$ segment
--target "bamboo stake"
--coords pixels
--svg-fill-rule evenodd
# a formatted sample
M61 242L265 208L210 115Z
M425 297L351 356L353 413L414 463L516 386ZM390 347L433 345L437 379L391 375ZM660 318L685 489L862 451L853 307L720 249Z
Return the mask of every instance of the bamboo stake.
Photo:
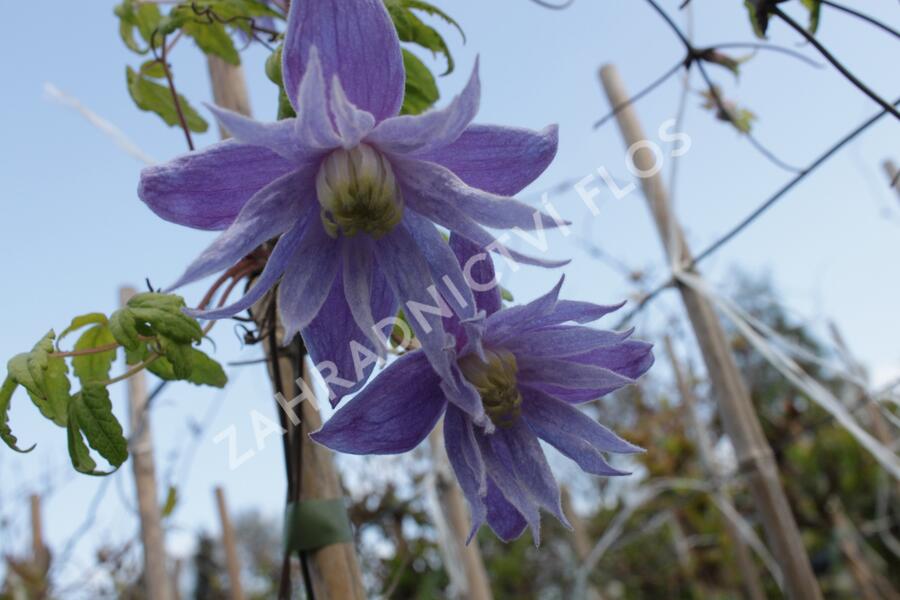
M579 564L583 564L587 559L590 553L592 546L586 526L580 516L576 513L572 504L570 491L566 485L561 485L561 501L563 512L568 519L572 527L572 532L573 544ZM601 600L602 597L598 591L592 584L588 584L586 590L587 600Z
M891 159L886 159L883 164L883 167L887 176L891 186L900 198L900 180L898 180L900 173L895 163Z
M307 434L321 427L321 418L313 402L305 401L298 407L302 421L296 426L290 419L282 419L283 426L288 432L285 440L287 469L290 474L289 483L296 482L288 489L288 501L342 498L343 490L329 450L311 441ZM365 600L361 574L353 543L347 542L324 547L309 554L308 573L316 600ZM265 339L264 348L268 360L270 376L275 392L282 390L284 397L289 399L295 397L298 381L308 377L304 362L305 353L299 342L284 348L281 324L267 322L268 304L271 300L271 293L253 311L256 322L262 332L274 328L274 335ZM242 70L227 64L214 57L208 57L213 96L220 106L251 116L245 78ZM284 575L289 577L289 561L286 562Z
M44 542L41 505L41 497L36 494L30 495L30 511L32 534L32 561L36 568L42 572L49 566L49 552Z
M744 475L753 494L768 540L783 571L787 595L794 600L819 600L821 595L795 520L778 476L777 466L754 409L749 393L736 364L720 321L708 300L692 288L679 284L678 288L700 346L717 399L723 423L735 450L740 470ZM600 71L600 78L612 106L626 105L616 116L621 131L628 147L634 149L634 164L643 174L656 173L641 178L641 184L665 249L674 264L682 265L691 258L682 230L670 211L667 193L656 169L656 155L634 144L648 144L633 106L628 104L629 96L614 65L606 65Z
M721 474L712 456L712 445L709 434L698 413L696 398L673 347L670 337L664 336L664 348L671 363L679 393L685 405L687 414L696 439L699 457L704 470L716 483L716 494L721 502L734 507L727 487L721 484ZM766 598L757 567L753 561L752 554L740 533L732 521L723 515L723 520L727 534L734 548L738 571L737 578L741 584L744 597L748 600L762 600Z
M164 534L161 523L161 513L158 498L153 446L149 416L146 409L147 397L146 377L144 372L140 372L127 379L129 406L131 462L134 476L144 554L144 578L148 600L171 600L171 582L167 573ZM120 302L123 307L130 298L136 294L136 289L124 286L120 291Z
M437 481L438 503L452 534L451 545L457 558L461 562L466 578L466 589L460 591L467 600L492 600L493 596L478 542L475 538L466 546L466 540L469 533L469 519L462 492L451 473L449 462L444 449L442 421L429 435L429 443Z
M237 550L236 538L227 505L224 490L220 487L216 487L214 493L222 529L222 543L225 549L226 560L229 579L230 600L243 600L244 596L241 581L241 568Z

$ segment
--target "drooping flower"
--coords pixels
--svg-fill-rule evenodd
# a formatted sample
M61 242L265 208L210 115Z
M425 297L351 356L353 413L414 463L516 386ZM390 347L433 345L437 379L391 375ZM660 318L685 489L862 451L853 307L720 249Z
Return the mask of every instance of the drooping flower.
M496 288L477 294L478 306L488 315L481 323L469 322L447 327L457 335L458 343L452 352L454 373L458 378L458 393L444 383L421 352L407 353L391 364L312 436L316 441L336 451L354 454L395 454L411 450L423 440L442 418L446 451L472 512L472 536L485 521L502 540L516 539L529 526L537 544L539 540L539 509L545 509L565 523L558 487L538 440L543 439L592 475L609 476L628 474L612 467L602 453L630 453L641 451L580 411L575 405L593 400L633 382L654 363L650 344L628 339L631 332L617 333L592 329L584 325L620 308L558 299L559 284L550 293L526 305L502 309ZM453 235L450 241L462 264L480 260L471 278L483 284L493 279L493 266L473 245Z
M465 318L474 316L474 302L457 262L436 225L455 232L483 248L487 247L525 263L556 267L566 262L533 259L505 248L484 227L529 230L560 225L556 221L511 198L544 171L557 151L556 126L538 132L498 126L473 125L480 94L477 65L463 93L446 108L415 116L398 116L404 93L404 70L398 37L381 0L330 0L326 2L292 2L283 52L283 80L297 118L263 124L222 109L212 109L234 139L144 170L139 191L140 198L162 218L198 229L225 230L189 267L173 288L227 269L264 242L280 236L265 269L248 294L230 306L195 314L208 320L229 317L249 308L279 281L278 306L289 340L301 330L314 362L328 361L348 384L332 392L338 397L359 389L372 369L373 361L360 361L360 348L380 353L379 335L372 335L376 324L395 314L400 304L432 307L409 321L436 369L449 378L450 364L443 348L446 340L441 318L449 306ZM447 302L436 312L436 290Z

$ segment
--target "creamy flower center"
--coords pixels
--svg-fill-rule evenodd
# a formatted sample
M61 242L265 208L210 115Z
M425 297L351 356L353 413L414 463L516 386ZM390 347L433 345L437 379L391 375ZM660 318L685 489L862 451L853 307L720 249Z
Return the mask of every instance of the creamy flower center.
M469 355L460 359L459 365L465 378L479 391L485 411L497 427L510 427L521 414L522 397L517 387L516 375L518 370L515 356L507 350L485 350L487 362L482 361L477 355Z
M336 238L339 232L346 236L352 236L362 231L377 239L391 231L401 220L403 213L402 198L391 166L384 156L367 144L361 144L349 150L339 149L326 158L319 170L316 182L318 200L321 206L321 219L329 236Z

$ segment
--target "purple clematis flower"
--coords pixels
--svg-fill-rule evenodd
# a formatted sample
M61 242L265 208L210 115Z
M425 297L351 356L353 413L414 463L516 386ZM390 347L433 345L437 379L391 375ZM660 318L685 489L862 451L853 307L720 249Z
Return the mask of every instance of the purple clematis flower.
M485 521L503 541L513 540L530 525L535 542L539 543L539 508L545 509L567 524L561 508L559 489L538 440L542 438L589 473L602 476L627 475L609 465L602 453L632 453L641 451L579 411L574 405L593 400L633 382L654 363L650 344L629 340L630 332L616 333L581 326L615 310L620 306L601 306L589 303L557 300L561 282L553 291L529 304L501 310L497 289L478 294L478 305L488 316L480 323L456 323L457 346L451 351L460 391L451 391L421 352L408 353L397 359L311 437L333 450L354 454L390 454L406 452L417 446L444 416L443 430L447 454L472 511L472 536ZM472 269L472 278L482 283L493 280L493 268L478 248L454 235L450 242L463 265L479 259L479 269Z
M450 307L464 318L474 317L474 302L457 261L435 225L524 263L558 267L566 262L533 259L505 248L485 227L530 230L562 224L511 198L544 171L557 151L557 127L539 131L471 124L478 107L480 93L477 65L464 91L448 107L417 116L398 116L404 93L404 70L398 37L382 0L330 0L326 2L292 2L282 57L284 86L298 117L265 125L221 108L211 109L234 138L142 171L139 197L161 218L198 229L225 230L172 287L196 281L232 266L265 241L281 236L262 274L244 298L221 309L193 313L205 319L227 318L249 308L279 282L278 306L289 340L301 331L316 364L330 364L349 385L333 391L332 401L359 389L373 369L373 361L360 359L361 351L383 353L376 325L394 315L402 303L414 331L438 372L450 379L451 364L443 349L446 339L442 321ZM437 292L447 301L436 311Z

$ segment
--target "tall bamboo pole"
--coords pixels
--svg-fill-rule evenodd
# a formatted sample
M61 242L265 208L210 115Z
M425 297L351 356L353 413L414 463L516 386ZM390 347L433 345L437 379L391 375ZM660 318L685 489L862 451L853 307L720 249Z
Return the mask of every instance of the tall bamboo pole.
M493 597L477 538L466 545L470 527L463 495L451 472L449 462L444 449L443 430L440 423L429 436L429 444L437 480L438 502L454 539L450 540L456 559L461 562L466 578L466 589L462 591L466 600L492 600Z
M664 336L664 348L671 364L679 393L684 403L696 441L700 460L706 474L716 482L715 493L721 502L732 505L733 503L726 487L720 483L721 474L715 464L712 454L712 444L708 432L699 415L693 389L689 383L681 364L674 350L670 337ZM756 565L753 561L752 554L736 526L730 519L723 515L723 519L727 534L734 548L738 571L737 578L741 584L744 597L748 600L765 600L765 594Z
M129 402L130 442L131 462L134 476L144 554L144 578L148 600L171 600L172 583L167 574L164 535L161 523L161 513L158 495L150 420L146 410L148 397L145 372L140 372L127 379L127 390ZM136 292L135 288L123 287L120 291L120 302L123 307Z
M341 484L334 466L331 452L322 446L313 443L307 434L321 427L321 418L313 402L305 401L296 409L300 412L300 423L295 423L279 410L283 426L287 431L285 438L285 456L288 475L288 503L313 499L337 499L343 496ZM316 600L365 600L361 574L353 542L330 545L314 551L303 557L304 572L308 577ZM273 295L269 294L253 311L256 322L262 332L269 332L264 342L273 388L287 399L295 398L298 389L297 382L308 378L305 367L305 350L298 341L285 348L282 329L277 320L273 323L267 318ZM226 63L213 56L207 56L214 98L223 107L250 116L250 108L245 78L242 70ZM289 563L286 559L283 576L289 577Z
M217 486L214 490L214 494L222 530L222 541L225 551L229 580L230 600L243 600L244 596L241 581L241 568L237 550L237 544L236 537L229 513L224 490Z
M717 398L720 414L736 454L740 471L745 477L752 493L770 545L783 570L786 593L794 600L817 600L822 597L800 534L781 483L772 451L764 435L746 386L738 369L720 321L707 299L694 289L679 283L678 287L701 350ZM666 252L675 264L684 265L691 257L682 230L670 210L668 196L657 169L655 153L635 144L649 144L615 66L607 65L600 70L600 79L612 106L627 105L615 116L627 146L633 150L634 167L646 176L641 178L641 184Z

